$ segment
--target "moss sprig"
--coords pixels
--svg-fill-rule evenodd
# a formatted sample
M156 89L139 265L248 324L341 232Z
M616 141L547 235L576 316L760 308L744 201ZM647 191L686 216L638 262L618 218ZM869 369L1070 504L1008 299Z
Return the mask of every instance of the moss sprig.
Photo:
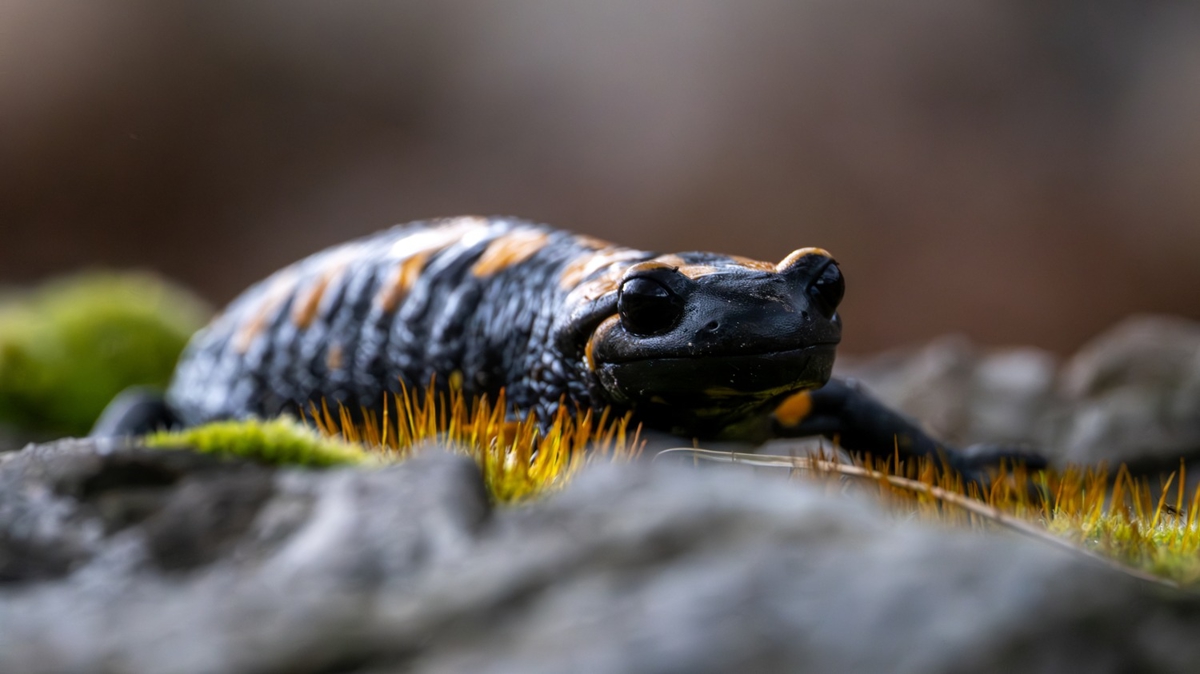
M633 459L641 452L640 428L630 428L630 417L611 418L607 410L596 417L591 410L573 410L561 403L554 418L543 425L532 413L521 414L510 407L503 389L493 401L486 396L468 397L457 386L442 391L432 384L420 393L403 386L378 413L367 409L356 415L342 405L334 413L327 404L311 406L306 417L324 436L358 444L395 462L434 442L472 457L480 468L490 494L500 504L527 500L562 488L588 461Z
M289 465L313 467L325 467L368 463L373 457L360 445L320 435L311 428L288 416L269 420L248 420L215 422L181 430L156 432L142 439L143 444L148 447L170 448L187 447L199 452L221 456L248 459L274 465Z

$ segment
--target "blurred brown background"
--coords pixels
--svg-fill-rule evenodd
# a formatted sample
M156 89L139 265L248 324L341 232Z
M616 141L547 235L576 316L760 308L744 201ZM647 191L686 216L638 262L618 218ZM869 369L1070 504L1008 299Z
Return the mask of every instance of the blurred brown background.
M1191 3L1033 0L1000 2L857 0L810 2L559 0L508 2L55 2L0 0L0 284L26 282L82 266L151 267L191 285L219 304L273 269L326 245L409 219L452 214L516 214L652 250L712 249L777 260L797 246L820 245L836 253L849 279L846 349L863 352L958 330L988 344L1031 343L1064 352L1130 312L1168 311L1200 318L1200 6Z

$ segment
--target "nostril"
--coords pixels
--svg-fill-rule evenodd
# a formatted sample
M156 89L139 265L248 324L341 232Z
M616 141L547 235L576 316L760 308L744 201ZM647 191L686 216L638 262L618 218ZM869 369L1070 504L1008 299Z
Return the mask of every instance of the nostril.
M702 329L703 332L714 333L718 331L720 327L720 322L716 320L712 320L707 323Z

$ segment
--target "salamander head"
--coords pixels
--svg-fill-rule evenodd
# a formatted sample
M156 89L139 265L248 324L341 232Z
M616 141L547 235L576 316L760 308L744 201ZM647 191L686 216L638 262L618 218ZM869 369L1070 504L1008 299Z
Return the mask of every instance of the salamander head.
M823 250L811 248L795 251L777 265L703 253L663 256L628 267L619 285L616 313L597 327L586 346L586 362L611 400L632 407L640 418L657 427L695 436L719 435L723 428L764 410L792 392L822 386L830 376L842 325L836 310L845 289L837 263Z

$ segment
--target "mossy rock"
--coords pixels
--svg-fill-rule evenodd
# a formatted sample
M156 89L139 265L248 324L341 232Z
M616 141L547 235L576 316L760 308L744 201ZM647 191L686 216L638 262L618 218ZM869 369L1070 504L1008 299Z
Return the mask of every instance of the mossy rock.
M221 421L176 431L163 431L146 436L142 442L149 447L187 447L202 453L247 459L274 465L318 467L361 464L370 460L372 456L359 445L327 437L289 417L267 420Z
M31 432L77 435L86 433L101 410L119 392L134 385L166 386L187 339L205 322L210 311L192 295L149 274L86 273L51 282L35 289L0 296L0 423Z

